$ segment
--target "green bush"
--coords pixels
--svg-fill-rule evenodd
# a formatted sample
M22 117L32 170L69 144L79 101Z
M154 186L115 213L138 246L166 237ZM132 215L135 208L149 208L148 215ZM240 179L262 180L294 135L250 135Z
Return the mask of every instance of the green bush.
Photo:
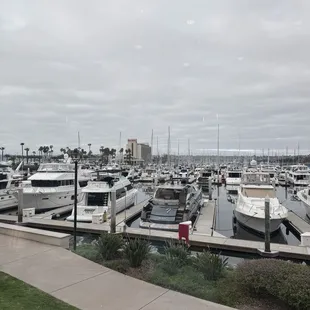
M136 268L136 267L140 267L142 263L148 256L151 250L151 248L150 244L146 241L138 238L136 239L129 239L124 248L124 253L130 264L130 266Z
M247 261L237 266L236 272L237 282L241 284L244 290L248 290L250 293L259 294L263 296L269 295L274 297L295 309L302 310L310 309L310 267L290 262L272 259L262 259L258 260Z
M189 249L186 245L182 244L167 243L166 247L164 249L164 258L161 264L160 265L161 268L170 275L173 275L177 273L180 268L186 265L190 264L190 257L191 253Z
M119 257L120 255L120 251L124 244L123 240L121 235L107 233L103 233L99 238L97 243L97 247L99 254L103 260L111 260Z
M100 256L98 250L96 246L91 244L82 244L84 245L79 245L76 249L75 253L85 258L95 262L100 262Z
M213 282L209 282L204 279L201 273L196 270L193 266L185 266L180 268L177 274L174 275L170 275L162 269L158 268L154 271L150 278L150 282L156 285L162 286L162 287L183 293L191 295L195 297L204 299L212 301L215 301L215 293L216 287Z
M121 273L126 274L130 266L129 263L130 262L126 259L118 259L116 260L106 261L104 264L105 267L109 268Z
M206 280L210 280L214 281L219 279L222 276L225 269L227 265L228 258L223 259L219 254L214 254L208 251L204 251L203 253L198 253L193 263L197 270L199 270L203 275L205 279Z

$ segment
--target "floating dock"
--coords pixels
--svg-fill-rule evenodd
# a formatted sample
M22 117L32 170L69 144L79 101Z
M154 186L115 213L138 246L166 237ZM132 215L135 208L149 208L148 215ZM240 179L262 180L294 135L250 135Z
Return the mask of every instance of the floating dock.
M283 222L283 223L300 241L300 235L307 232L310 232L310 224L300 217L294 212L290 210L288 214L288 216Z
M215 228L215 220L216 214L215 209L216 211L215 203L214 201L210 201L206 200L204 204L204 207L201 208L200 213L197 218L197 220L194 226L193 233L195 235L197 235L212 236Z

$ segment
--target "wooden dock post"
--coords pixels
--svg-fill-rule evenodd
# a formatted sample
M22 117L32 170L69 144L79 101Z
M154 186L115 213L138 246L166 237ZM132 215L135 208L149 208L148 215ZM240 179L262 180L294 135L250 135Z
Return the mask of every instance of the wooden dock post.
M20 187L17 189L18 193L18 223L22 223L23 219L23 213L22 215L23 209L23 189L24 188Z
M269 197L266 197L265 200L265 252L270 252L270 201Z
M116 193L115 189L111 191L111 222L110 231L111 233L115 233L116 231Z

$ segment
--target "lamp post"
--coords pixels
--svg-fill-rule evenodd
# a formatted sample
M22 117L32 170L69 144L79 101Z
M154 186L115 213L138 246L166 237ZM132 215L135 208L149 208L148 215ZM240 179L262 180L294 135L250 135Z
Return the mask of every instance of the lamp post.
M22 143L24 142L20 143L22 152L22 169L23 171L24 159L23 155L24 147L24 143Z
M74 179L74 227L73 232L74 246L73 244L74 250L76 250L77 238L77 207L78 189L77 185L78 183L78 153L74 153L74 166L75 170Z

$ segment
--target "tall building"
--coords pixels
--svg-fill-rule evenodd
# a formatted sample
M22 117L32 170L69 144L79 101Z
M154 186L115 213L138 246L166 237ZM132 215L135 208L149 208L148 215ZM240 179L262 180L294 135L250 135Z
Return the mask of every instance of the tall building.
M142 162L146 163L151 162L151 156L152 152L151 151L151 146L150 148L149 144L143 143L139 143L138 144L137 139L128 139L128 142L126 148L129 149L130 149L133 160L133 161Z

